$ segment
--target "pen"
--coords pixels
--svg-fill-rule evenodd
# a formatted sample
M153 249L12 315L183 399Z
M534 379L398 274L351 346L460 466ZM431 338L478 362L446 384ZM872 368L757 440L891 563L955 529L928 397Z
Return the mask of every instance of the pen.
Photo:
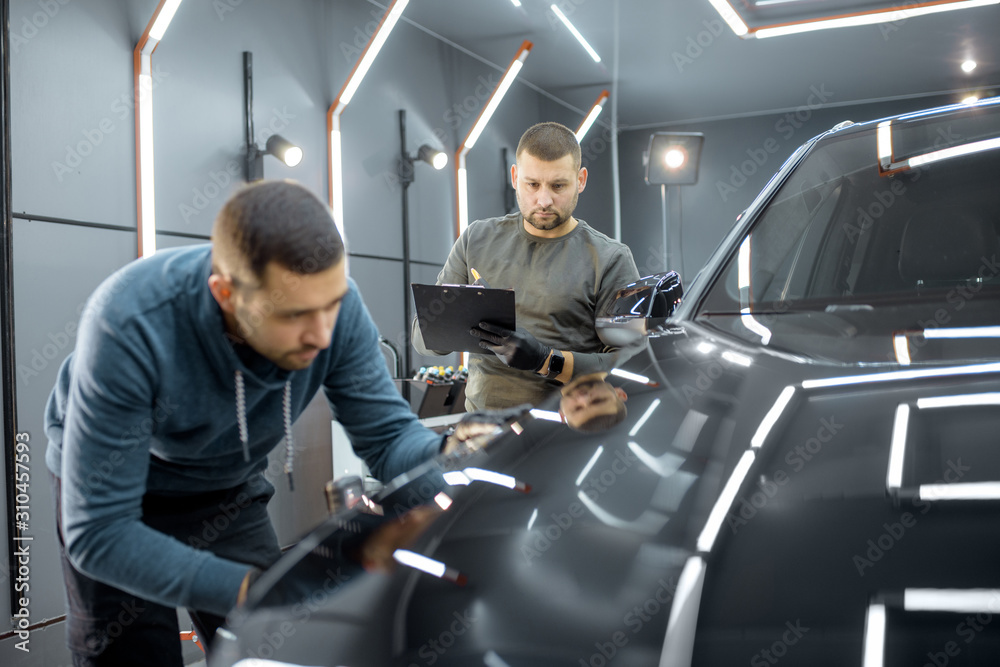
M482 278L476 269L470 267L470 271L475 278L475 283L473 284L478 284L485 288L489 289L489 285Z

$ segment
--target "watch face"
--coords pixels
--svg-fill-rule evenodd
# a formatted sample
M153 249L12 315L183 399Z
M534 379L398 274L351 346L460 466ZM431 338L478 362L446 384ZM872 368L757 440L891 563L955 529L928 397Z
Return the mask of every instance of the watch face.
M559 375L563 371L565 358L562 356L554 352L549 362L549 367L547 376L552 377Z

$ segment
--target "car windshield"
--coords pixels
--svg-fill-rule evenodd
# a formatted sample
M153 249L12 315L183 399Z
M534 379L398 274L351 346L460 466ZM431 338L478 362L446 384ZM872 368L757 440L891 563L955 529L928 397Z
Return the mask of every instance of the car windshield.
M940 303L960 288L988 294L1000 291L1000 272L996 261L1000 246L1000 104L928 117L917 115L890 123L872 124L834 133L818 141L774 195L727 262L699 308L701 315L747 313L779 314L787 312Z

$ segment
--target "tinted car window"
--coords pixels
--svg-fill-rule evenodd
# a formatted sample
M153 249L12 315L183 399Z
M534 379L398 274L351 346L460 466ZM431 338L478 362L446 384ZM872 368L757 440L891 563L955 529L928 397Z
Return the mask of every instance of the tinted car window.
M702 313L777 312L824 309L833 304L860 306L934 300L935 290L943 296L955 287L972 282L996 290L1000 279L989 260L999 249L1000 211L997 193L1000 171L994 149L942 160L887 175L880 173L877 157L877 129L873 126L820 141L773 197L767 209L741 243L701 306ZM946 119L896 133L909 154L938 151L940 146L962 146L958 131ZM972 141L989 125L995 133L1000 121L995 112L977 119L976 128L960 127Z

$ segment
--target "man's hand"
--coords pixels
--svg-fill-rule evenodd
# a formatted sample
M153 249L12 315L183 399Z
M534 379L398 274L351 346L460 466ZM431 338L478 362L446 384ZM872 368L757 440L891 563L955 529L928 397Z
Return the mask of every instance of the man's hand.
M532 408L530 402L509 408L494 410L484 410L465 413L454 428L452 433L447 437L442 451L447 454L455 452L464 444L467 451L474 451L480 449L497 435L503 432L503 427L509 422L518 418Z
M535 372L541 369L553 349L542 344L526 330L520 327L513 331L485 322L480 322L477 328L470 329L470 333L480 339L479 346L494 353L507 367Z
M454 432L446 438L443 453L450 454L456 451L464 444L468 450L475 450L481 447L500 431L500 427L495 423L464 422L456 425Z

